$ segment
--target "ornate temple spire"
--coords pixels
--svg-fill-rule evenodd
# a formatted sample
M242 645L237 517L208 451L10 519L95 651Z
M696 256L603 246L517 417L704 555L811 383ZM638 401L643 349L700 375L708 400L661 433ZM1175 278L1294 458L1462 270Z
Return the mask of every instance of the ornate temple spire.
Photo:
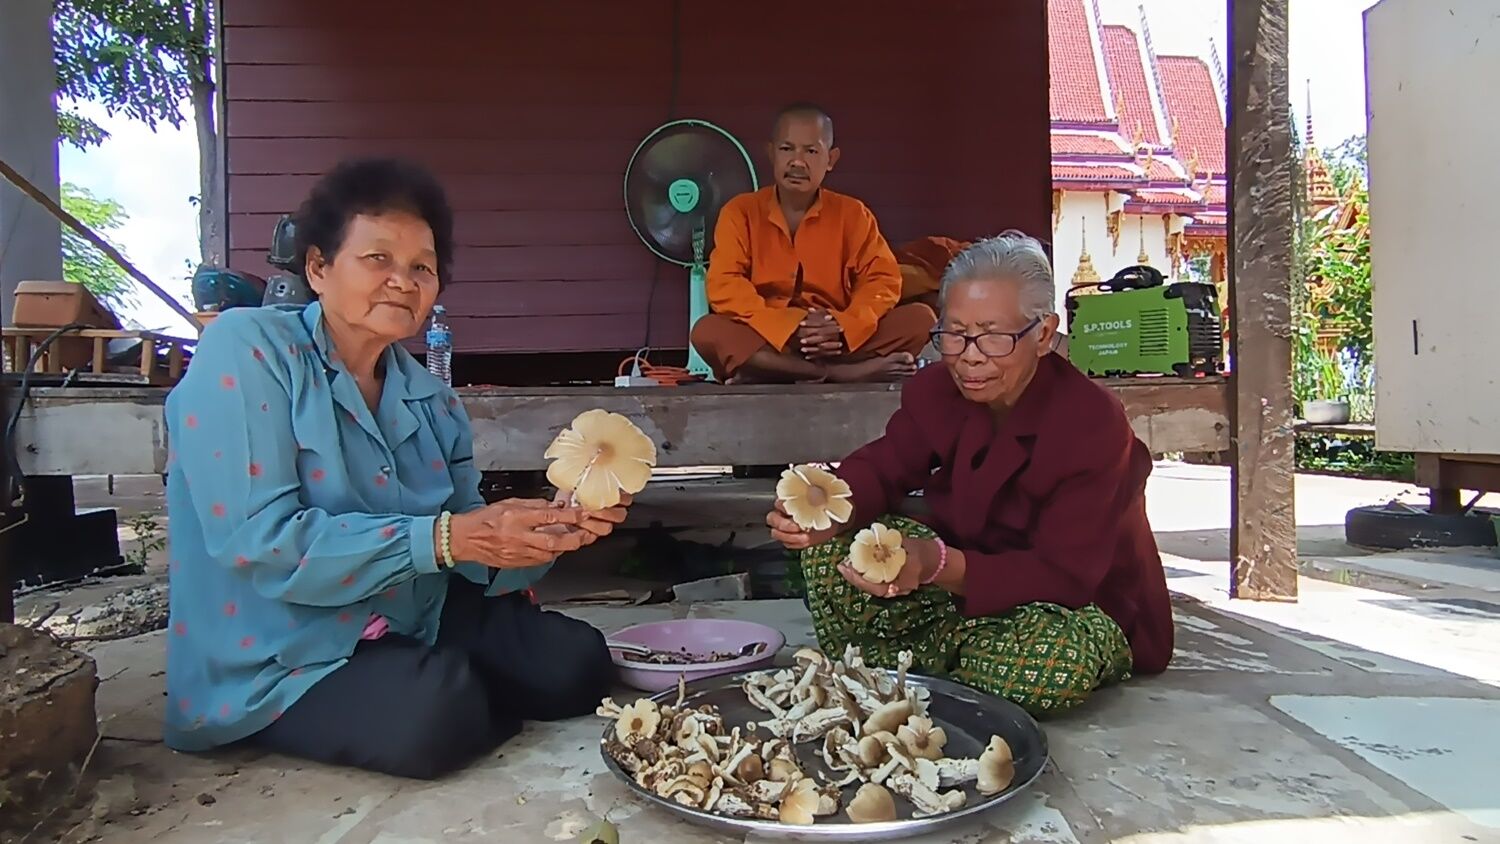
M1311 82L1310 78L1305 80L1305 95L1306 101L1305 118L1306 126L1304 139L1306 148L1310 150L1316 148L1314 136L1314 127L1312 107Z
M1139 252L1137 256L1137 265L1150 265L1150 257L1147 251L1144 236L1144 215L1139 218L1140 223L1139 228Z
M1310 208L1316 213L1339 204L1339 199L1326 165L1316 144L1314 134L1314 122L1312 106L1311 85L1309 78L1306 84L1306 122L1304 152L1304 165L1307 198Z
M1072 285L1092 284L1100 281L1100 277L1093 265L1087 245L1087 228L1086 219L1080 221L1082 236L1082 249L1077 267L1071 281Z
M1149 24L1145 3L1138 4L1141 36L1146 55L1145 70L1149 75L1150 85L1155 93L1162 98L1161 108L1164 115L1166 111L1164 87ZM1177 124L1174 116L1170 128L1159 124L1158 131L1168 133L1160 139L1163 145L1170 146L1176 143L1177 133Z
M1216 39L1210 38L1209 44L1211 63L1216 82L1218 86L1221 99L1226 102L1228 98L1227 78L1218 49Z

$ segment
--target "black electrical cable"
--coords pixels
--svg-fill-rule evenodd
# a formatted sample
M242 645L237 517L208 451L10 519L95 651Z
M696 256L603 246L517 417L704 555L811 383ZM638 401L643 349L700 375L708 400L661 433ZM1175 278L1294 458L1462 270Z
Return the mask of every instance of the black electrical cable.
M672 7L671 36L671 60L669 100L666 122L670 122L675 119L678 107L681 77L681 0L674 0ZM647 299L645 333L642 348L650 348L655 297L661 276L662 259L653 255L653 275Z
M4 498L0 506L6 509L19 509L24 501L24 484L17 446L16 432L21 414L29 394L32 374L41 356L58 338L69 332L87 329L92 326L79 323L73 323L52 331L33 351L23 370L18 393L15 397L15 406L6 424L4 437L7 463L6 487L3 491Z

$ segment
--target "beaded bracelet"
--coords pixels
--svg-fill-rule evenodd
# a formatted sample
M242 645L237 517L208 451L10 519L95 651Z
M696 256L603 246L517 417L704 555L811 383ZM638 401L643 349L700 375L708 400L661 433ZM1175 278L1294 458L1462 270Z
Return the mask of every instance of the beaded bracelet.
M947 547L941 538L934 536L933 541L937 543L939 551L939 561L937 566L934 570L931 575L922 581L920 585L927 585L933 583L946 566L947 558Z
M439 517L440 549L442 563L447 567L452 568L455 564L452 554L450 525L452 513L444 510Z

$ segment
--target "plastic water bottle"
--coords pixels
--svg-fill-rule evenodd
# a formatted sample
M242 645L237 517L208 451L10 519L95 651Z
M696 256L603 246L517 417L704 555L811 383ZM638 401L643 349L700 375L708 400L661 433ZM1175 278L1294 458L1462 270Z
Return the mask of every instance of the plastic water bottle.
M452 331L444 319L447 310L441 305L434 305L432 312L431 324L426 335L427 358L427 368L446 385L451 386Z

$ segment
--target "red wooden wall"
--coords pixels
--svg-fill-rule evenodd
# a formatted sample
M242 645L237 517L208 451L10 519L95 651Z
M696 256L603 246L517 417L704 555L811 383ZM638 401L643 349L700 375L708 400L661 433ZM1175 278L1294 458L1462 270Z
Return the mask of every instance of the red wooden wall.
M1050 225L1049 121L1045 0L934 0L926 4L822 0L789 8L716 0L431 0L223 0L230 262L239 269L265 273L264 255L277 215L293 210L317 175L344 156L400 153L424 162L441 174L458 214L454 283L445 292L459 353L630 350L645 343L647 301L654 300L650 344L681 349L686 343L686 269L663 264L652 299L654 259L629 227L622 201L623 170L640 139L671 117L697 117L722 125L749 146L765 185L764 146L770 117L784 101L821 101L834 115L843 158L828 185L861 197L875 210L891 242L930 233L972 238L1015 226L1045 237ZM675 111L672 115L674 6L680 6L680 58Z

